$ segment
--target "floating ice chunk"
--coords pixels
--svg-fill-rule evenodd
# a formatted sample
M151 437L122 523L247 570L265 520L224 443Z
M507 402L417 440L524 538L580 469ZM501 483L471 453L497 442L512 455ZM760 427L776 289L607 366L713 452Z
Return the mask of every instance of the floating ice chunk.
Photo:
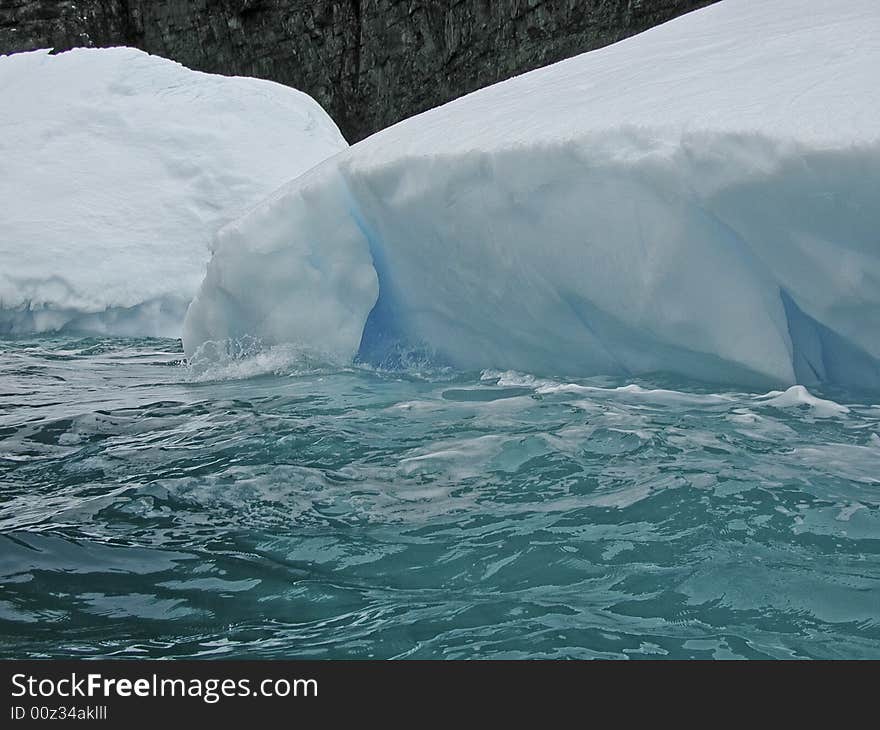
M807 406L815 417L826 418L844 415L850 412L849 408L833 401L819 398L812 395L803 385L795 385L783 392L773 391L759 397L763 405L769 405L778 408L785 408Z
M203 74L130 48L76 49L56 56L43 51L0 57L0 333L70 329L111 334L179 336L186 309L204 275L213 234L221 225L242 215L288 179L348 146L332 121L310 96L268 81Z
M880 208L880 103L875 74L880 65L880 13L875 0L831 4L820 0L726 0L620 43L497 84L386 129L326 162L321 176L293 182L284 195L298 224L278 237L271 222L283 214L274 200L272 214L251 216L238 230L252 257L239 277L234 245L217 251L199 299L217 305L191 307L186 345L189 352L231 317L234 331L318 346L344 328L347 349L363 323L357 354L365 361L383 362L399 347L423 347L444 362L466 369L507 369L555 375L630 374L665 371L710 381L762 385L827 382L880 386ZM321 257L371 258L378 282L378 301L356 296L327 317L314 306L314 319L281 313L316 249L299 239L321 233ZM216 270L237 295L224 303ZM341 276L337 296L348 296L347 276ZM298 188L310 196L310 206L299 203Z

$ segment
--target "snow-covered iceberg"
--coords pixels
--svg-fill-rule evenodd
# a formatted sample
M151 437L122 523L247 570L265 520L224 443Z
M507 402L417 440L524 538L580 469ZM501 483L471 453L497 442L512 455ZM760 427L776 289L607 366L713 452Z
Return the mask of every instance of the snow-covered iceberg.
M289 179L347 146L337 127L316 102L301 92L267 81L206 75L131 48L79 49L54 56L44 51L0 57L0 333L71 329L126 334L179 336L186 308L204 276L215 230L244 213Z
M874 0L727 0L616 44L498 84L391 127L313 169L221 233L205 280L187 315L183 339L189 355L206 341L249 336L268 344L292 342L339 357L381 361L397 348L424 347L453 366L573 374L669 371L692 377L739 382L880 384L880 5Z

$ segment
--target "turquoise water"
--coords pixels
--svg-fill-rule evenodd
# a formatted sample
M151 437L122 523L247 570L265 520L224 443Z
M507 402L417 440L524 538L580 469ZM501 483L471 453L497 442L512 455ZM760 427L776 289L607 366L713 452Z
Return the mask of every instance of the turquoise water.
M383 658L653 658L880 657L880 407L878 394L810 391L817 398L768 396L666 379L543 379L519 373L463 373L413 368L406 373L320 366L281 350L245 360L186 367L177 341L56 338L0 339L0 650L1 656Z

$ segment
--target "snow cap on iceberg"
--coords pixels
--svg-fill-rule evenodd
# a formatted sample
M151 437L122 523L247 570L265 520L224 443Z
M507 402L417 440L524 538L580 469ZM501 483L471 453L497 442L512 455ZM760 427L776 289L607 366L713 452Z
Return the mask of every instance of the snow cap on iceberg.
M0 201L0 333L68 329L139 335L179 336L185 310L205 273L213 235L219 227L243 214L290 178L348 146L336 126L315 101L301 92L269 81L208 75L131 48L79 49L52 56L46 50L0 57Z

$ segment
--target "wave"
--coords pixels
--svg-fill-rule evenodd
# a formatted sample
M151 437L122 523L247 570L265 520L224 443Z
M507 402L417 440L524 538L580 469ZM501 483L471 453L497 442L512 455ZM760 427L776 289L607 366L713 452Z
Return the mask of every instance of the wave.
M309 346L292 344L266 345L258 339L247 337L243 338L204 342L187 360L186 379L191 382L202 382L249 379L266 375L283 375L296 376L328 374L351 368L348 364L336 360L331 354L319 351Z

